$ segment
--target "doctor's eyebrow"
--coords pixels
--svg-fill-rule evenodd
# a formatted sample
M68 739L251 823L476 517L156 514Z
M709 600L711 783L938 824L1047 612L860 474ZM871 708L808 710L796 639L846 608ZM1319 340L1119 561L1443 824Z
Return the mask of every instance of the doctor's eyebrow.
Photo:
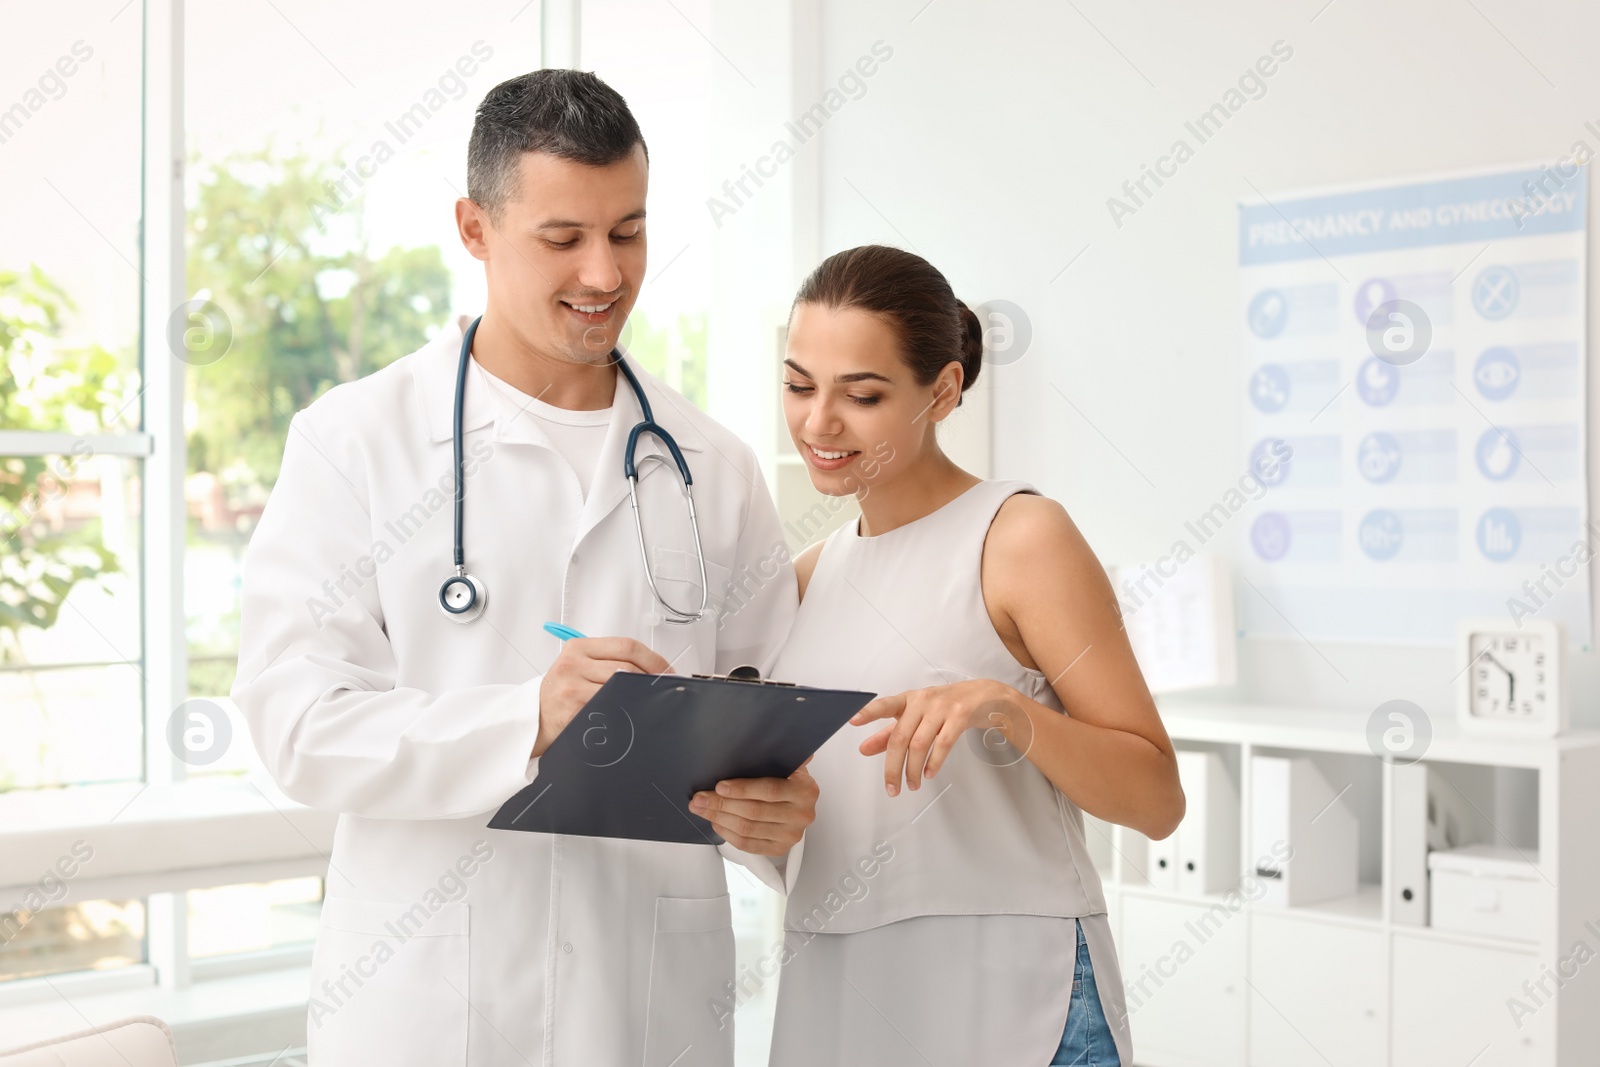
M587 229L590 225L579 221L563 219L554 219L545 221L536 226L537 230L556 229ZM610 225L614 226L638 219L645 219L646 213L644 209L639 209L619 219Z
M869 380L881 381L887 384L894 384L892 380L874 372L863 372L835 375L835 382L845 384ZM783 363L807 378L814 378L811 374L791 359L785 358Z

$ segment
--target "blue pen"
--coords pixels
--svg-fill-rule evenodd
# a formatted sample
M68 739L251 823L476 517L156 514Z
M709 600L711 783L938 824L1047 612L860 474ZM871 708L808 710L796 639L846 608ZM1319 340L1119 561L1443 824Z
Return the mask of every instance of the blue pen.
M571 627L555 622L547 622L543 624L543 630L564 641L573 638L585 638L584 634Z

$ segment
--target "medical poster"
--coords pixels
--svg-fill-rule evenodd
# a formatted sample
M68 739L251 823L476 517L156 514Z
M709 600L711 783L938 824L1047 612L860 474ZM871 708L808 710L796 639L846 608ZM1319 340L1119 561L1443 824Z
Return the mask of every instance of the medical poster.
M1586 500L1586 166L1571 164L1275 195L1239 206L1239 242L1244 378L1242 470L1256 470L1263 487L1229 520L1236 525L1238 616L1242 633L1377 643L1452 644L1461 615L1558 619L1574 647L1592 643L1587 561L1600 547L1600 532L1589 529Z

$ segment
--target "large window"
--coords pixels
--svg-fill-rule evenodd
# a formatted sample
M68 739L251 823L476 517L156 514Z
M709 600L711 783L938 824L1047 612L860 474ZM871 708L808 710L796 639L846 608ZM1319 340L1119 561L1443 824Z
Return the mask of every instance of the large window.
M0 790L139 778L142 772L140 695L139 482L142 470L138 381L140 158L140 15L137 5L113 19L110 7L93 18L77 7L26 5L8 11L0 50L0 284L0 624Z
M137 780L143 775L140 486L148 440L142 432L138 362L140 283L140 9L111 5L24 5L8 10L0 50L0 310L0 638L0 791ZM0 904L0 983L26 976L125 966L145 959L142 900L89 900L57 907L54 883L34 894Z
M290 417L330 388L370 373L415 349L454 314L478 314L483 300L482 266L461 248L454 226L453 201L466 192L465 153L476 104L494 83L538 67L539 6L525 1L451 6L420 0L396 0L376 19L371 6L350 0L287 0L258 6L203 0L187 5L185 46L187 275L190 293L227 342L186 368L189 527L185 574L190 697L223 698L232 684L238 644L240 569L245 548L275 480Z

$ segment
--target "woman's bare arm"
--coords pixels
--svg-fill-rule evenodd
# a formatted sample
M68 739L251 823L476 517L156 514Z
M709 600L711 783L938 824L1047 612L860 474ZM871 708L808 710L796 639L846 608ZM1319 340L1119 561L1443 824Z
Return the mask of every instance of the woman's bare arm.
M1185 811L1174 751L1130 646L1107 574L1061 504L1032 494L1016 494L1001 505L987 537L981 570L984 598L1003 641L1024 665L1043 672L1067 712L1065 716L1034 700L1021 700L1022 715L995 722L1043 773L1082 810L1107 821L1129 826L1157 840L1171 834Z

